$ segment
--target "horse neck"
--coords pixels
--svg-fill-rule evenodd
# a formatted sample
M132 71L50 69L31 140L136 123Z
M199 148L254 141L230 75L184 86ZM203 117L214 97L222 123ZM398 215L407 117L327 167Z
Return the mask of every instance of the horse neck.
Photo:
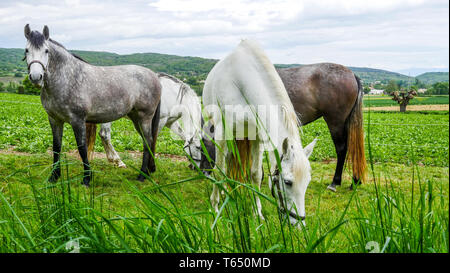
M48 74L46 79L47 83L47 86L53 87L57 84L59 85L69 81L61 81L61 79L70 79L76 73L80 73L81 68L80 61L71 55L68 51L61 47L50 42L49 43L49 53Z
M188 113L183 113L183 121L185 125L189 126L187 133L189 138L194 138L194 140L200 140L199 132L201 129L201 106L198 98L195 93L186 86L185 88L188 88L185 92L184 96L181 100L180 104L184 106L188 109Z

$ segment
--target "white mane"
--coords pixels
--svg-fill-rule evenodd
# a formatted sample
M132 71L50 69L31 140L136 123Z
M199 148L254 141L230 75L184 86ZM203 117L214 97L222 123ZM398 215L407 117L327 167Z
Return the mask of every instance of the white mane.
M187 109L189 113L189 116L184 115L183 114L181 118L185 126L186 126L188 122L191 126L188 128L184 128L189 135L188 137L192 137L193 135L197 135L197 133L200 129L201 123L201 106L200 101L197 95L193 89L188 85L179 79L171 75L162 72L158 72L157 74L159 78L164 78L168 79L174 83L179 86L179 88L176 97L177 104L186 106L185 109Z
M298 134L298 126L300 125L300 121L297 116L293 106L282 81L275 69L273 65L261 48L255 41L245 39L240 42L238 46L244 48L248 53L253 54L255 58L259 61L264 68L264 72L266 72L266 77L272 85L272 90L274 91L274 95L277 97L283 112L285 126L290 136Z
M302 177L310 174L306 170L310 168L309 160L304 155L298 128L300 122L282 81L271 62L261 48L256 42L249 40L242 40L238 47L245 48L249 54L253 54L256 59L261 63L264 68L263 70L266 74L265 76L271 85L273 93L278 100L277 102L281 107L283 115L283 120L289 137L293 143L296 154L293 154L294 166L293 170L297 177ZM296 182L295 188L299 186Z

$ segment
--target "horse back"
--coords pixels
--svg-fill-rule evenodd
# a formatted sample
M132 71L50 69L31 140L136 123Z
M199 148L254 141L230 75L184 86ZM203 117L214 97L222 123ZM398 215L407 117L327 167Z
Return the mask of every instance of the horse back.
M358 86L353 72L344 66L338 64L328 63L320 63L318 64L306 65L298 67L283 69L276 69L280 76L296 111L303 125L307 124L323 116L336 117L342 117L344 120L350 113L358 94Z

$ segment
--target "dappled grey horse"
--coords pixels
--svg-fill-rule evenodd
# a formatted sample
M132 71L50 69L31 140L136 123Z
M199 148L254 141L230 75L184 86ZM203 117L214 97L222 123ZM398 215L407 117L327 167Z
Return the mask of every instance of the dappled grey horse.
M158 133L165 127L170 129L184 141L184 149L188 158L200 168L202 149L200 141L201 119L201 105L200 100L194 91L189 86L179 79L171 75L160 72L156 74L160 80L161 86L161 102L160 117ZM119 154L115 150L111 141L111 123L103 123L99 134L109 162L113 162L120 167L127 167L120 158ZM89 159L93 154L95 138L95 130L88 130L87 134L88 152Z
M144 144L143 161L138 180L143 181L146 175L156 170L154 159L160 108L161 86L158 78L154 72L149 69L134 65L102 67L90 65L77 56L69 52L60 44L49 38L49 28L45 26L42 33L35 31L31 31L28 23L23 31L27 40L25 52L25 58L27 62L30 80L34 83L42 86L41 97L42 104L48 115L53 135L53 144L54 164L50 181L57 181L61 175L60 162L59 163L63 130L63 125L66 121L72 126L81 158L84 166L84 173L83 184L89 186L92 174L90 168L87 155L86 138L86 123L104 123L113 121L125 116L128 116L143 139Z

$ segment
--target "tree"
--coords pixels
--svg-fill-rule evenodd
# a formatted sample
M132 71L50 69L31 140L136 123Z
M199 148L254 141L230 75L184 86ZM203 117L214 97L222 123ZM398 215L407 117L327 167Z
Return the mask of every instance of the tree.
M23 90L25 95L26 94L39 95L41 90L41 88L35 85L29 80L28 75L27 75L22 82L22 83L24 90Z
M186 82L188 85L198 85L198 82L196 78L194 77L189 77Z
M21 86L18 86L17 91L18 94L24 94L24 89L23 85L19 85Z
M410 100L414 98L417 94L418 93L414 90L412 89L409 91L395 91L390 93L391 96L393 96L392 100L397 101L400 106L400 112L404 112L406 111L406 107L409 103Z
M429 93L437 95L444 95L449 94L449 83L447 82L436 82L438 83L434 83L432 86L428 91Z
M399 90L399 86L398 86L396 81L394 80L390 80L387 85L385 91L385 92L389 94L391 93Z
M9 83L6 88L6 91L12 93L14 93L15 92L17 88L17 84L14 82L9 82Z
M426 85L423 83L417 78L415 78L415 81L414 85L418 87L417 88L421 89L422 88L426 88Z
M383 85L380 83L376 83L375 85L374 83L374 87L373 85L374 89L378 89L379 90L383 89Z
M364 86L363 89L364 94L369 94L370 92L370 88L368 86Z

